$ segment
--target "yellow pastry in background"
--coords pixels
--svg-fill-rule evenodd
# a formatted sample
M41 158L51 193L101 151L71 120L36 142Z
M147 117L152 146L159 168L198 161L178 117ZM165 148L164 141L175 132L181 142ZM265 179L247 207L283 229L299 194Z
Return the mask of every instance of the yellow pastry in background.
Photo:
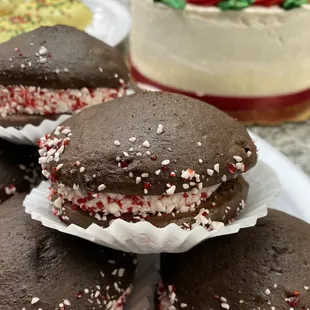
M28 14L31 16L40 16L40 18L46 22L53 24L61 24L75 27L81 30L84 30L92 20L92 14L89 8L79 0L31 0L31 1L23 3L17 6L13 13L15 15L22 16Z
M24 0L0 0L0 17L5 15L9 15L13 10L16 6L22 3L24 3Z
M18 34L18 30L16 25L12 26L12 24L9 17L7 16L1 16L0 19L0 43L2 43L17 35Z
M40 27L41 26L52 26L52 24L46 21L44 21L38 16L29 16L26 15L22 16L4 16L0 17L0 43L2 43L24 32L27 32L35 29Z
M6 15L7 15L14 9L14 5L10 2L12 1L6 0L0 0L0 17Z

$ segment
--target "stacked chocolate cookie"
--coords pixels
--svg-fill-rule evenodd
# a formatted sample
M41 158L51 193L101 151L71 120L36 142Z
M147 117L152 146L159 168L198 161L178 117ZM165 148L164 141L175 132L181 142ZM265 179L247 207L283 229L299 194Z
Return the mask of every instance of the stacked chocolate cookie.
M26 215L22 206L23 196L19 194L0 206L0 247L1 255L0 260L1 264L0 281L0 309L19 309L36 310L40 309L53 310L85 309L123 310L127 296L131 293L137 260L135 255L127 254L100 246L81 239L46 228L39 223L32 220Z
M27 192L38 184L42 180L43 180L40 167L38 163L38 148L35 146L25 146L19 145L0 139L0 204L11 197L17 192L21 193L23 192Z
M68 26L57 25L52 27L41 27L33 31L22 34L0 45L0 126L5 127L13 126L22 127L27 124L39 125L45 119L56 119L63 114L72 114L88 106L102 103L124 95L126 91L128 80L128 71L125 63L121 55L117 50L79 30Z
M236 234L211 239L203 243L186 253L180 254L162 254L161 259L161 273L163 284L159 285L158 290L157 309L164 310L178 309L216 310L229 309L233 310L262 309L289 309L303 310L310 308L310 225L287 214L270 209L268 217L260 220L254 228L243 230Z
M202 102L184 96L167 93L146 92L125 97L86 109L67 120L53 132L40 139L40 162L42 166L42 172L52 183L51 196L53 211L63 222L87 228L93 223L107 228L115 219L122 219L129 222L147 221L158 227L164 227L173 222L187 231L201 225L210 230L223 226L231 221L245 208L249 185L241 175L251 169L257 162L256 147L246 130L241 124L215 108Z

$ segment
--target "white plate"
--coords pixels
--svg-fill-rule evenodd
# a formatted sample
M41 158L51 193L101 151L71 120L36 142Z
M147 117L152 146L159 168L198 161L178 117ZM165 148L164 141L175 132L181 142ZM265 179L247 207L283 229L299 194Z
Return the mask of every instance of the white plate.
M293 164L290 160L261 138L252 133L250 134L258 147L259 153L259 158L270 165L277 174L282 186L281 194L277 199L276 206L275 208L304 220L310 223L310 181L309 177ZM310 163L310 155L309 157L309 165Z
M91 10L93 14L93 20L92 24L88 26L85 30L85 32L110 45L115 46L125 39L129 33L131 26L131 18L128 9L115 0L82 0Z

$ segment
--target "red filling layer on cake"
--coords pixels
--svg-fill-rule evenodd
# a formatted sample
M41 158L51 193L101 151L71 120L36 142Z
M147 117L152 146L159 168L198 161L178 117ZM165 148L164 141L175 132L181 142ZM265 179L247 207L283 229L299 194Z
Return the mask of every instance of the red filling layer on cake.
M204 6L212 6L216 5L222 1L223 0L187 0L186 2L189 4ZM286 1L284 0L254 0L253 3L250 4L254 5L265 6L267 7L275 5L281 5Z

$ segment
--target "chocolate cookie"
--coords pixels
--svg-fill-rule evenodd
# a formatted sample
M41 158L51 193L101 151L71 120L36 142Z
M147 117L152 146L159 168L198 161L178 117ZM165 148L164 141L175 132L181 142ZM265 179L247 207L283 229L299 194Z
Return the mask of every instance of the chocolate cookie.
M9 198L17 192L27 192L31 188L39 183L43 179L42 176L40 166L38 163L38 151L37 147L30 146L18 145L0 139L0 203Z
M52 180L54 188L52 194L57 214L61 215L63 206L67 201L73 210L80 209L104 222L113 218L120 217L129 220L143 220L149 217L166 214L173 215L171 221L177 222L176 214L180 212L184 216L197 216L195 212L200 210L199 206L210 209L203 203L226 181L236 182L234 193L241 199L233 204L235 212L241 200L246 199L247 187L241 179L235 178L255 166L257 160L256 147L244 127L239 123L215 108L200 101L176 94L145 92L122 98L100 105L86 109L66 121L53 133L42 138L40 142L40 161L45 176ZM70 215L61 217L64 221L70 222ZM232 201L226 194L224 201Z
M223 236L208 240L186 253L178 254L161 254L161 273L164 286L159 288L161 310L174 309L218 310L226 309L237 310L260 309L291 309L302 310L310 308L310 250L309 246L310 240L310 228L309 224L279 211L270 210L266 218L259 220L258 224L253 228L242 230L237 234Z
M19 125L25 125L28 120L26 116L33 116L29 121L37 122L44 116L57 115L66 113L70 114L87 106L105 102L125 94L126 86L128 79L128 71L122 56L117 50L79 30L72 27L58 25L51 27L41 27L35 30L20 35L0 45L0 126L5 125L11 118L14 125L19 119Z
M22 205L23 195L17 195L2 205L0 209L0 250L1 254L0 259L1 266L0 279L1 286L0 295L0 309L19 309L36 310L40 309L51 310L87 309L122 310L127 296L130 292L130 288L133 281L136 267L135 256L103 247L75 237L45 228L25 214Z

